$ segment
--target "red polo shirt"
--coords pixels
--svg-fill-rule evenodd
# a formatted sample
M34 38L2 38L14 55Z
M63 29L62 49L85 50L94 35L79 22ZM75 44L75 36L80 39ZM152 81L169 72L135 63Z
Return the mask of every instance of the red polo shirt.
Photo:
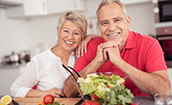
M165 63L163 52L161 47L158 41L154 38L144 35L139 34L132 31L129 31L129 33L125 47L123 49L120 54L123 60L142 71L150 73L155 71L162 70L167 70L166 61ZM88 64L93 60L96 55L97 47L100 44L105 42L103 38L99 38L92 40L88 45L88 49L86 54L78 59L74 68L76 71L80 71L81 70ZM125 84L126 88L130 89L132 93L136 96L146 96L146 94L144 93L136 87L136 86L128 77ZM121 70L109 61L108 61L98 69L99 72L112 71L121 71Z

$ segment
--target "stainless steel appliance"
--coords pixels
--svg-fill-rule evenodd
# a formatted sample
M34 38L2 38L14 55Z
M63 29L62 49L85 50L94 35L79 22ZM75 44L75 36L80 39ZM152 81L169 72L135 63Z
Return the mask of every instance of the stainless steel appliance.
M166 27L156 28L156 31L157 35L156 36L164 52L164 56L166 61L166 63L168 67L172 67L172 26L170 26Z
M172 21L172 0L153 0L154 2L154 11L155 19L155 23L167 22Z
M160 44L164 52L164 56L166 61L166 63L168 67L172 67L172 0L152 0L154 4L154 8L153 12L154 10L155 21L156 37Z

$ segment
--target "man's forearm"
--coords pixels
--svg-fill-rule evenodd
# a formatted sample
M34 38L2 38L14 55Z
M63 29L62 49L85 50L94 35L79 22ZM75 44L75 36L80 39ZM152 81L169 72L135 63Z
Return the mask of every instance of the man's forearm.
M170 88L171 90L170 85L167 72L168 71L164 70L158 71L151 73L144 72L132 66L124 61L122 61L122 63L118 65L120 68L130 79L140 90L149 95L152 96L156 93L160 93L163 92L167 93L171 93ZM164 87L166 88L164 91Z

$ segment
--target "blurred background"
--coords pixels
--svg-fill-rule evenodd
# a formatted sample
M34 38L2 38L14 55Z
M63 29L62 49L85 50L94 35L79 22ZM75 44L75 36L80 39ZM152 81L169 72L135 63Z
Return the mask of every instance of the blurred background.
M56 42L58 40L57 35L57 30L56 30L58 19L61 13L67 10L76 10L82 12L87 18L89 23L88 28L88 34L93 33L99 33L99 30L97 26L97 21L95 13L98 6L101 0L0 0L0 59L0 82L1 86L0 91L0 95L9 94L9 89L12 83L21 73L24 68L26 63L35 55L39 53L52 47ZM140 33L146 35L156 36L156 26L154 14L154 6L157 0L121 0L126 6L128 14L131 18L131 24L129 29ZM5 82L4 80L5 77Z

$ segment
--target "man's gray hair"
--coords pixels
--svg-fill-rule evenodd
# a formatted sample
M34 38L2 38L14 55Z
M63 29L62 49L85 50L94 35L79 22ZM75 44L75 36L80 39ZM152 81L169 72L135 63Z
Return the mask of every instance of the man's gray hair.
M99 5L97 10L96 13L97 19L98 17L98 13L102 6L103 7L105 5L112 4L110 3L115 3L119 5L123 10L123 12L125 16L126 17L127 17L127 13L125 5L119 0L102 0Z

